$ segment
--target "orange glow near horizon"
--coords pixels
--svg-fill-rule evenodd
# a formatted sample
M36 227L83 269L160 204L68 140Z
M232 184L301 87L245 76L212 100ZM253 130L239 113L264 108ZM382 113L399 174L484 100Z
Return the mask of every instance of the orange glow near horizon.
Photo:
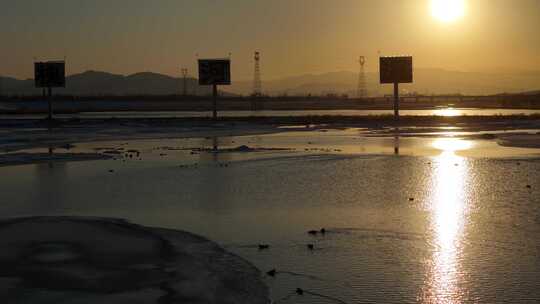
M314 79L309 82L335 84L318 90L344 92L354 88L357 79L340 72L358 72L358 56L366 56L365 69L370 79L377 76L379 55L414 54L415 82L403 88L425 94L451 94L490 95L506 92L538 90L538 76L535 72L540 70L540 41L538 37L540 14L537 0L506 1L480 0L386 0L345 0L341 1L309 0L246 1L242 0L216 1L162 1L158 4L142 0L90 1L58 1L11 1L0 9L0 22L2 26L3 58L0 74L22 80L33 77L33 60L68 59L67 71L69 75L91 70L126 75L147 71L178 77L181 67L187 68L191 77L197 73L197 57L223 57L231 53L235 93L249 93L253 75L253 51L260 51L263 88L275 87L263 84L276 80L289 80L287 86L281 84L274 91L298 91L297 75L321 75L321 79ZM494 78L466 78L468 74L441 74L440 70L492 74ZM370 82L370 94L387 94L391 91ZM500 72L513 74L506 77L497 76Z

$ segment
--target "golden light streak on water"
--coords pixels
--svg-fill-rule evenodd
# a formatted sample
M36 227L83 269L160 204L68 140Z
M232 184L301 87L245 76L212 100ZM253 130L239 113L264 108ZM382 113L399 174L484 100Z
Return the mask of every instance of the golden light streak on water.
M454 152L463 150L467 150L473 147L473 143L470 141L460 139L450 138L440 138L435 140L432 144L434 148L442 151L442 153L438 160L448 161L450 160L448 156L455 156Z
M435 110L433 114L437 116L442 116L451 117L458 116L462 115L462 111L457 109L449 108L445 109Z
M424 303L432 303L459 304L467 291L462 290L460 282L462 275L460 268L460 258L462 251L461 245L466 224L467 203L466 198L467 194L468 164L467 160L455 154L456 151L469 149L473 145L469 142L459 139L448 138L435 140L432 146L443 152L434 160L433 185L431 204L431 228L433 253L429 265L426 285L422 299Z

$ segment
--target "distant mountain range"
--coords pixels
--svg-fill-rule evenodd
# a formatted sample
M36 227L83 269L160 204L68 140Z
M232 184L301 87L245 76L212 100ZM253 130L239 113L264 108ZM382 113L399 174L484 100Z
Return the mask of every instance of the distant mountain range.
M540 86L540 72L516 72L494 73L462 72L439 69L415 69L414 74L414 83L400 85L401 90L405 93L415 93L428 95L437 94L490 95L504 93L518 93L538 90ZM346 94L350 96L355 96L358 82L358 73L343 71L312 75L314 74L284 78L275 80L263 81L263 92L273 95L302 95L310 93L315 95L338 94ZM366 78L368 94L372 96L378 96L393 93L393 85L379 85L379 73L366 73ZM233 86L227 88L229 92L243 94L252 90L252 82L235 82Z
M116 95L170 95L183 93L183 79L171 77L166 75L148 72L138 73L127 76L95 71L88 71L80 74L76 74L66 77L66 88L58 88L54 89L55 94L78 95L83 96ZM19 80L12 78L0 78L0 90L2 94L11 95L32 95L41 94L41 90L34 88L34 79L23 80ZM198 85L198 80L193 78L187 78L186 85L188 94L207 95L211 94L211 88Z
M540 72L515 72L493 73L461 72L438 69L415 69L415 83L402 85L401 89L404 93L439 94L488 95L495 94L508 93L537 92L540 87ZM63 89L56 89L55 93L62 94L86 96L91 95L164 95L181 94L183 90L183 79L150 72L138 73L127 76L95 71L89 71L82 73L68 76L66 80L67 87ZM350 96L355 95L359 74L347 71L315 74L310 74L271 80L263 81L263 93L271 95L307 95L346 94ZM36 95L41 93L40 89L35 89L33 80L22 80L6 77L0 77L0 94L9 95ZM392 93L392 85L380 85L378 79L378 73L366 73L367 88L370 96L378 96ZM233 81L233 85L220 87L226 94L235 95L249 95L252 91L252 81ZM188 94L205 95L211 95L211 88L206 86L199 86L197 79L187 78L187 90Z

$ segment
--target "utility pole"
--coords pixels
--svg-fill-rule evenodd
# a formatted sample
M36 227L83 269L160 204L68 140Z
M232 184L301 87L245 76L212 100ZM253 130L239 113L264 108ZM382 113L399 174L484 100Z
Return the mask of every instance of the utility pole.
M186 68L181 68L181 72L183 79L183 94L182 94L184 97L187 96L187 83L188 69Z
M252 111L256 111L258 107L257 108L258 101L257 99L262 96L262 85L260 71L260 52L256 51L254 54L254 74L253 89L251 105Z
M260 71L260 52L256 51L254 55L254 63L255 61L254 70L254 75L253 92L253 96L261 96L262 94L262 85Z
M365 66L366 60L365 56L360 56L359 59L360 68L358 80L357 93L357 98L363 98L367 97L366 79L365 70Z

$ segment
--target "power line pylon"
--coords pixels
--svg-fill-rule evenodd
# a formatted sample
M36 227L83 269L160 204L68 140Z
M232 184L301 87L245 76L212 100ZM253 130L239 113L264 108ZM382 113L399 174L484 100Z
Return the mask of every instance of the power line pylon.
M260 52L256 51L254 57L255 64L254 69L254 75L253 92L253 96L261 96L262 94L262 85L260 71Z
M188 69L186 68L181 68L181 72L183 79L183 92L182 90L183 96L187 96L187 83Z
M365 70L365 66L366 60L365 56L360 56L359 60L360 68L358 81L357 92L357 98L366 98L368 94L367 93L366 79Z

